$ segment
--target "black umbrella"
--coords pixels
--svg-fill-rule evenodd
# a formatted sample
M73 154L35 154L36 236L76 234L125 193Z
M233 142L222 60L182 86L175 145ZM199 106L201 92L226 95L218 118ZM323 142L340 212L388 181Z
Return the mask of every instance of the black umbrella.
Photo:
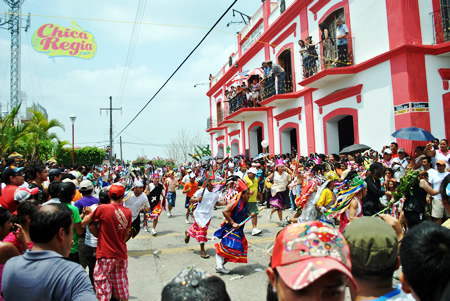
M372 148L368 146L363 144L353 144L355 145L351 145L344 148L340 151L340 154L344 154L353 153L363 152Z

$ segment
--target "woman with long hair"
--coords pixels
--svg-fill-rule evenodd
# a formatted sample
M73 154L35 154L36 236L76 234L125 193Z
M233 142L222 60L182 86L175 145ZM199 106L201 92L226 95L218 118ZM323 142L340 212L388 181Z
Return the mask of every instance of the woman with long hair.
M283 161L281 158L277 160L276 171L267 178L268 182L273 179L273 184L271 187L271 192L272 196L270 200L270 204L273 208L268 212L268 217L270 221L272 218L272 214L276 211L279 217L280 221L280 226L284 227L285 223L282 217L282 210L285 209L285 205L286 189L291 180L292 172L290 169L285 166Z

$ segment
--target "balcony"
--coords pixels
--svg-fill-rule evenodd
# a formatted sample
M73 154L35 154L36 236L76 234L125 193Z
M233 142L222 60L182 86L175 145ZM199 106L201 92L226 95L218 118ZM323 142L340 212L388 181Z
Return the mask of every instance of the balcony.
M434 44L442 43L445 42L450 41L450 6L442 5L440 10L435 11L430 14L432 17L434 35Z
M347 48L343 48L339 49L336 42L332 43L329 42L324 48L323 42L317 43L315 47L315 51L309 52L307 57L303 57L303 68L302 75L303 81L299 83L302 86L314 88L321 88L327 85L331 82L350 77L353 75L349 71L349 67L353 66L353 60L354 52L353 45L355 45L354 37L348 40Z

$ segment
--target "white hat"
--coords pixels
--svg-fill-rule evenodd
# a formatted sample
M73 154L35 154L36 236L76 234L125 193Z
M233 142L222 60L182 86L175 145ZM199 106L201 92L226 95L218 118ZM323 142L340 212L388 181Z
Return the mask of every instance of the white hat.
M94 188L92 182L88 180L84 180L80 183L79 188L80 190L89 191L89 190L93 190Z
M257 169L253 167L249 169L248 172L248 173L252 173L256 175L257 173Z
M229 168L233 168L234 167L234 163L230 162L228 165Z
M188 176L191 178L195 178L197 176L193 173L192 173Z
M384 154L392 154L392 152L390 148L386 148L384 152Z
M144 186L142 182L138 180L139 181L135 181L133 184L134 187L143 187Z

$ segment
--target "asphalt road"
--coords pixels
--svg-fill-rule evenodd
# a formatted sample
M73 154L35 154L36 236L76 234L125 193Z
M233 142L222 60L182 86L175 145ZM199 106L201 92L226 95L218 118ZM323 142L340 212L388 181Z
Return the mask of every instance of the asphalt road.
M156 237L142 229L138 236L127 243L129 260L128 274L130 286L130 300L160 300L163 287L180 271L186 266L195 265L222 278L226 284L227 290L232 300L265 300L268 280L265 271L271 257L264 251L276 234L281 228L278 222L269 222L267 215L267 210L263 210L258 219L258 228L262 230L262 234L255 236L251 236L251 222L246 224L245 233L249 243L248 258L248 264L227 263L226 268L232 271L227 276L215 273L215 253L214 244L219 240L209 241L206 245L206 251L210 256L209 260L201 258L199 252L199 245L195 239L191 239L189 244L184 244L184 233L191 225L185 223L184 195L178 189L176 207L172 210L173 216L169 218L164 210L159 218L159 222L156 228L158 233ZM222 221L222 206L214 211L207 236L212 239L214 231L218 229Z

